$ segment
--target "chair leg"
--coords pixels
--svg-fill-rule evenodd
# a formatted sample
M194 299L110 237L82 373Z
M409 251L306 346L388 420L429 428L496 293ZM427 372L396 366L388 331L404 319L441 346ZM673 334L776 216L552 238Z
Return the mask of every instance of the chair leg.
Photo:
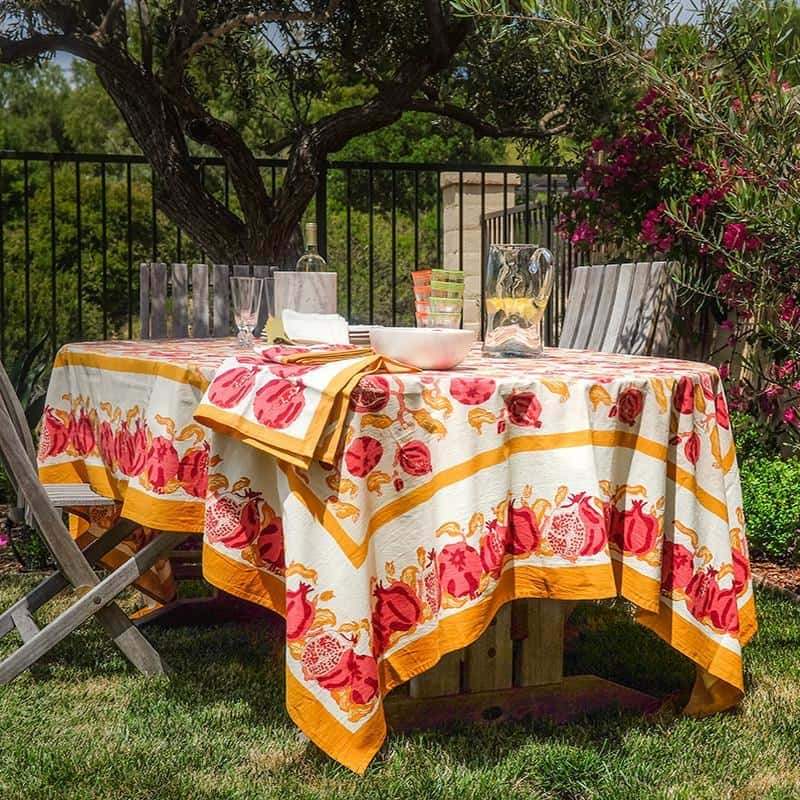
M19 628L15 621L22 614L29 616L70 585L59 569L58 570L38 584L35 588L0 615L0 639L16 627ZM133 532L137 528L136 524L126 520L121 520L98 539L93 540L82 552L84 556L90 564L94 564Z
M115 602L98 611L97 616L98 620L118 648L139 671L146 675L161 675L167 673L167 666L157 651Z
M0 685L7 683L32 664L89 618L95 614L114 641L139 669L149 674L164 672L164 665L157 653L138 631L113 601L116 596L151 567L159 558L176 544L176 538L172 535L163 534L156 537L115 571L94 586L68 609L3 661L0 665Z

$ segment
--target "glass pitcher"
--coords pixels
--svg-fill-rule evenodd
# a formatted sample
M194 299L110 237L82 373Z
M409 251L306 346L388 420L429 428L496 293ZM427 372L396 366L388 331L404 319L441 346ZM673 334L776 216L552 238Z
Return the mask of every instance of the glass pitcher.
M488 356L534 357L543 353L541 323L552 290L554 275L554 256L548 249L530 244L493 244L489 246L485 277L485 296L486 328L483 351Z

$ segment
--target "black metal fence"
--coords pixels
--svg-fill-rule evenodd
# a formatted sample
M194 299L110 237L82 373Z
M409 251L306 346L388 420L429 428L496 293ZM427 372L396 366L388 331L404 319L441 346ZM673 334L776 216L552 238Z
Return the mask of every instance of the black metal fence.
M11 361L44 339L53 352L66 340L137 336L138 263L142 261L205 262L205 254L154 207L152 170L143 157L133 155L61 154L0 151L0 358ZM426 266L450 266L481 275L486 244L499 238L541 242L557 253L556 297L565 297L573 255L552 232L560 195L568 188L570 177L563 169L506 165L335 161L328 164L307 215L318 223L320 251L339 275L339 310L352 321L413 325L413 297L409 271ZM197 166L205 186L233 211L239 207L222 160L198 157ZM275 190L282 179L286 161L262 158L259 163L268 188ZM547 320L546 338L554 342L564 302L556 300ZM487 183L497 185L502 175L502 205L487 206ZM476 212L481 249L465 247L465 237L474 236ZM444 252L445 234L458 243ZM445 200L443 181L450 187Z

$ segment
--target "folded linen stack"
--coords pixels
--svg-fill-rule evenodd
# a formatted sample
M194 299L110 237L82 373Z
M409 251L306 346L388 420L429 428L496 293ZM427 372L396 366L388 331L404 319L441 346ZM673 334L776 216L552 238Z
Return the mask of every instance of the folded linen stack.
M375 373L414 372L413 368L378 355L373 350L350 345L328 345L298 346L277 345L227 359L220 365L194 415L196 421L267 452L284 462L306 469L316 460L333 465L339 447L351 398L355 391L370 391L369 376Z

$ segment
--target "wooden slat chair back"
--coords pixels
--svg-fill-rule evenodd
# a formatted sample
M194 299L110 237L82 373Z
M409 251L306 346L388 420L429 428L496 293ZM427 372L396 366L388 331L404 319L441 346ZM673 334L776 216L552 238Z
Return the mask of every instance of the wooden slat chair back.
M559 343L560 347L642 355L664 355L668 352L676 297L675 283L672 278L673 263L661 261L577 267L573 272L571 288Z
M104 505L112 502L97 495L87 486L65 487L45 487L38 479L32 440L23 412L4 367L0 361L0 455L19 498L19 505L27 507L57 566L57 571L0 615L0 638L16 629L24 644L0 662L0 685L8 682L35 662L82 623L94 615L118 647L137 668L148 674L164 673L164 665L159 655L113 600L116 596L136 580L185 535L157 537L121 566L101 580L91 566L131 533L136 525L124 519L82 551L72 538L64 523L60 508L70 506ZM33 613L63 590L70 587L84 592L75 603L40 630Z
M261 265L251 267L247 265L197 264L175 263L148 262L140 264L140 307L141 339L226 337L231 335L230 290L230 276L242 276L269 277L269 267ZM260 319L258 329L264 323Z

